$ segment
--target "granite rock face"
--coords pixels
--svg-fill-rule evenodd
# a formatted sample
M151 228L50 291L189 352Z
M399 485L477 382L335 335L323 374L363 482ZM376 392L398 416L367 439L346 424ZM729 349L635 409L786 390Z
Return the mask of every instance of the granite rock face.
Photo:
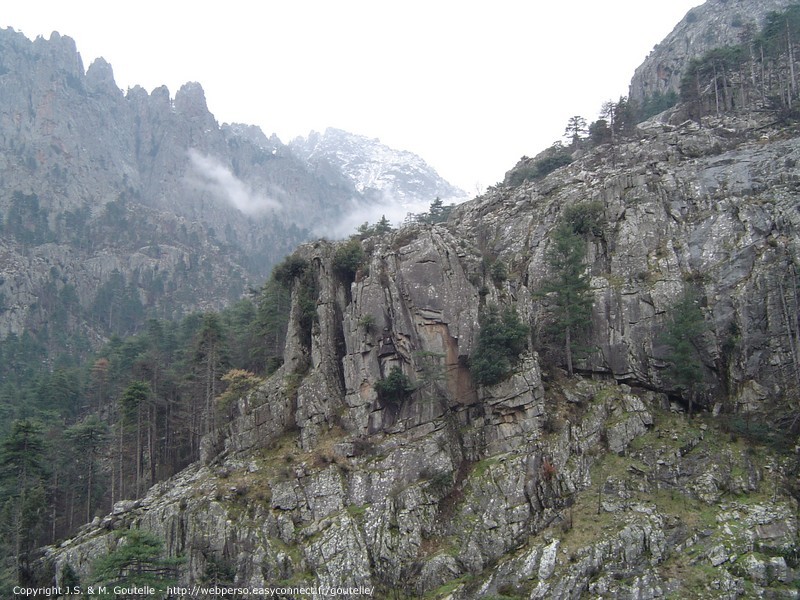
M480 223L478 231L494 242L491 250L517 274L504 284L536 322L543 307L534 294L549 274L546 257L551 232L564 208L591 201L602 205L606 226L602 233L592 239L587 257L594 298L589 354L578 368L659 389L669 389L663 376L664 350L659 341L665 318L684 289L691 286L698 290L708 329L700 353L708 387L705 401L710 403L726 389L735 403L740 394L782 397L797 384L796 258L799 246L795 165L800 148L793 133L769 142L771 118L763 116L746 126L747 118L728 117L674 126L649 121L640 127L642 138L586 155L542 181L490 194L481 202L463 206L460 224ZM456 235L468 239L467 227Z
M155 488L136 505L119 505L112 514L46 554L41 577L58 574L65 562L86 578L93 558L117 543L114 531L143 526L163 538L170 556L182 555L181 582L202 582L213 566L223 564L235 586L299 584L374 587L382 597L521 598L796 597L798 523L792 457L760 445L749 447L724 430L714 412L758 414L788 406L798 387L796 275L798 243L797 131L731 118L674 126L647 122L637 139L589 151L540 181L496 189L457 208L446 224L412 227L361 241L368 258L352 279L335 267L337 244L321 241L298 249L316 279L316 318L304 332L296 292L282 368L261 387L239 401L236 417L206 447L203 461ZM550 269L546 256L553 231L566 209L591 201L602 207L604 223L588 243L586 260L593 300L588 354L575 363L579 376L566 378L552 349L535 335L545 320L547 298L537 294ZM677 391L664 379L665 355L657 340L675 300L690 283L698 288L707 331L698 347L704 377L697 418L687 419ZM532 328L531 345L513 374L493 387L476 385L467 366L480 332L479 313L489 304L513 307ZM415 390L400 400L379 397L374 384L396 369L404 374ZM485 265L501 260L507 277L491 280Z
M679 91L681 77L690 60L701 56L708 51L721 46L740 44L749 27L757 32L768 13L781 11L793 4L793 0L709 0L690 10L667 37L656 46L635 72L630 85L629 98L639 103L652 95Z

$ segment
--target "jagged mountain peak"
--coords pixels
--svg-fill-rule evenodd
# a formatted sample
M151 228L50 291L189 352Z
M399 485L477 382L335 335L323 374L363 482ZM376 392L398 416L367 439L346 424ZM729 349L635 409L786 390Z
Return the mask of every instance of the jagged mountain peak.
M4 180L0 196L0 252L10 257L0 267L0 339L47 324L50 315L32 307L50 279L49 254L58 254L67 274L58 286L73 285L82 293L67 329L91 331L96 324L80 325L81 314L96 304L99 292L115 271L120 271L146 313L162 316L194 309L218 308L239 296L241 290L266 278L272 266L295 246L313 235L347 236L364 220L377 221L383 210L383 188L397 198L424 198L426 205L438 195L448 198L460 192L439 178L435 171L412 153L392 151L376 141L332 129L321 135L319 143L338 138L343 163L332 161L325 171L298 157L274 135L268 137L257 125L220 125L208 107L202 84L193 80L182 85L173 98L165 85L149 92L137 84L124 92L116 85L112 64L100 57L85 70L74 39L57 33L32 40L10 28L0 30L0 179ZM359 187L335 165L359 161L368 166L373 186L385 184L379 195L359 194ZM157 256L143 258L141 249L158 247ZM143 320L137 317L123 332L134 332ZM95 338L119 327L108 323ZM80 233L70 224L82 223Z
M86 79L88 87L93 91L98 92L103 92L116 95L122 95L122 91L119 88L116 83L112 66L102 57L97 57L90 65L86 73Z
M316 168L332 167L340 170L353 184L356 190L365 194L375 193L388 197L410 207L421 203L426 205L436 197L459 200L466 198L467 194L445 180L424 160L413 152L391 148L378 139L352 133L329 126L324 133L313 131L305 138L297 137L289 145L295 154Z
M287 148L280 139L274 134L268 137L259 126L242 123L225 123L221 127L224 132L233 138L243 140L257 148L275 155L280 151Z

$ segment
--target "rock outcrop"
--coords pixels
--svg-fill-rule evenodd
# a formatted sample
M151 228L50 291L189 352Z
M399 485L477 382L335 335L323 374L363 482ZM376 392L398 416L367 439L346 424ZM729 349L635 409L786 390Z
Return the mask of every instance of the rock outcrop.
M700 57L707 51L723 46L740 44L747 32L756 33L763 23L764 17L770 12L778 12L795 3L791 0L708 0L690 11L663 41L658 44L635 72L630 85L629 98L639 103L652 96L672 92L679 92L681 78L691 59Z
M259 389L240 399L237 415L223 433L207 441L205 460L157 487L135 505L118 505L110 515L47 553L45 564L56 579L67 563L87 580L93 559L117 545L116 531L144 527L163 538L170 556L184 556L179 578L185 583L205 581L220 563L235 586L285 585L366 586L384 597L483 598L692 598L797 597L797 458L764 445L745 446L722 417L743 414L755 422L778 410L791 411L798 388L798 194L796 165L800 154L798 131L763 120L730 118L672 126L654 122L643 124L638 138L589 151L540 181L496 189L457 208L446 225L419 225L361 242L369 258L351 282L336 266L336 245L322 241L299 249L317 283L316 317L309 332L300 317L296 292L283 367ZM587 259L593 303L587 354L575 363L579 376L566 378L552 347L540 340L549 300L537 293L552 269L547 258L553 232L568 208L589 204L601 207L604 222L589 240ZM657 340L675 301L689 284L697 288L708 329L698 349L705 382L696 399L701 415L688 420L678 392L665 378L665 352ZM514 308L532 328L531 349L511 376L493 386L476 386L467 367L480 330L479 314L489 303ZM379 396L375 384L398 368L415 389L401 398ZM486 265L503 262L505 277L490 278Z
M527 184L508 192L501 190L479 202L464 205L458 214L461 224L477 224L471 234L493 242L487 251L495 254L517 274L505 283L504 289L489 288L490 296L498 300L504 291L529 310L534 323L541 308L534 294L548 274L546 255L551 232L564 208L584 202L601 202L608 227L594 239L589 251L594 299L591 346L594 350L580 367L593 372L604 372L621 381L631 380L652 388L665 389L663 355L658 346L658 334L665 315L689 283L701 291L701 300L710 328L701 354L708 384L708 403L726 389L734 399L754 381L764 394L778 398L797 385L796 326L796 260L798 249L795 173L798 145L793 133L772 124L771 116L729 117L672 126L653 121L641 125L641 139L588 154L538 183ZM456 231L458 239L471 239L464 228ZM474 265L480 260L480 252L474 249Z

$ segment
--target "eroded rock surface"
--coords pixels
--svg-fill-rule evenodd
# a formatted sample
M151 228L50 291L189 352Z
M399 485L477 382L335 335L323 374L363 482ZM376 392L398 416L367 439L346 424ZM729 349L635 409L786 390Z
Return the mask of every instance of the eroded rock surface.
M352 281L344 281L334 266L335 244L320 242L300 248L317 281L316 318L309 333L301 331L296 294L283 367L260 388L239 401L237 417L206 446L205 460L158 487L135 505L119 505L110 516L47 554L53 574L66 562L87 578L92 559L115 545L115 530L144 526L164 538L170 555L183 555L182 582L202 581L212 564L225 564L235 584L258 586L281 582L374 587L381 592L447 598L693 598L796 597L798 522L791 457L759 445L749 446L722 428L721 414L747 413L753 419L786 404L797 386L798 163L800 148L796 132L751 119L669 125L645 123L639 139L589 152L539 182L497 188L457 209L448 224L412 227L363 241L368 259ZM605 224L589 241L587 260L594 302L587 355L575 364L580 375L567 379L548 346L534 339L514 374L495 386L475 386L467 365L478 336L480 310L489 303L515 308L534 332L544 322L547 299L536 293L550 273L546 256L551 234L566 208L588 202L600 204ZM705 385L696 400L701 415L689 420L677 392L664 377L665 355L657 340L673 303L690 283L699 289L707 328L699 350ZM416 389L402 401L379 399L374 385L397 367ZM484 268L488 260L504 262L508 276L493 282Z

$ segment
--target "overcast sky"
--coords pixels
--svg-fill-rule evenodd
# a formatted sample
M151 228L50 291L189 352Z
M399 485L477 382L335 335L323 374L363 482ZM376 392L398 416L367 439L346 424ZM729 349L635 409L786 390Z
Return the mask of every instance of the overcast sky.
M578 113L593 121L603 101L625 95L634 70L698 0L481 0L406 0L402 2L375 0L228 0L224 2L57 0L2 0L0 26L18 29L32 39L56 31L74 38L86 68L99 55L112 64L117 85L124 90L138 84L149 90L165 84L173 95L188 80L202 83L209 108L218 121L257 124L268 135L275 132L284 142L330 126L377 138L389 146L418 153L444 177L472 194L500 180L522 155L533 155L561 137L568 118Z

